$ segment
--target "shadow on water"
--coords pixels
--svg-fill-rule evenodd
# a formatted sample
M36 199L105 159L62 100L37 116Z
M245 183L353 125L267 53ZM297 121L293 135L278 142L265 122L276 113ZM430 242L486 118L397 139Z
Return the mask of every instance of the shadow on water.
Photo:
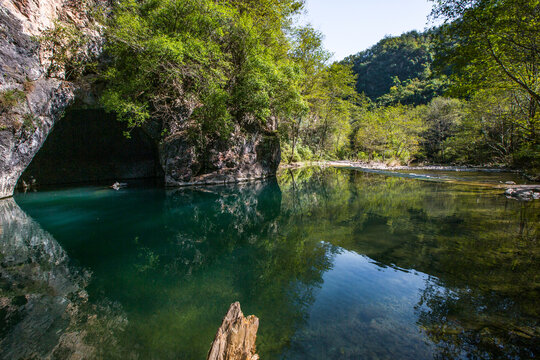
M77 349L99 358L204 358L229 303L239 300L245 313L255 314L262 320L257 345L262 358L312 359L401 358L530 358L539 354L539 209L536 202L522 203L504 198L497 191L469 186L438 183L341 169L307 168L284 172L275 180L242 185L168 190L144 187L114 191L93 186L20 195L15 199L1 203L1 250L0 357L11 358L29 348L40 357L55 349L62 359ZM21 337L17 331L22 325L32 336ZM39 298L40 306L27 305Z

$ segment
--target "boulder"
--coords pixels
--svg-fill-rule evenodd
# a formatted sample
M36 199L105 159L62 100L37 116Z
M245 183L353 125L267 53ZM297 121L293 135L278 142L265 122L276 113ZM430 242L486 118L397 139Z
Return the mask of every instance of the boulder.
M164 173L166 186L171 187L194 185L222 184L247 181L264 178L275 175L281 158L279 138L276 134L262 130L248 134L233 133L229 139L211 142L205 149L201 149L189 141L188 136L178 133L163 140L160 145L159 150L160 162Z

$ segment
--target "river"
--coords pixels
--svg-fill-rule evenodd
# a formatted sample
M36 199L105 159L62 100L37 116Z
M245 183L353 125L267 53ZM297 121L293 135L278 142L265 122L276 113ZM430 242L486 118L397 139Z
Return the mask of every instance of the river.
M233 301L240 301L244 313L260 317L257 347L262 359L424 359L443 358L528 359L540 355L540 202L506 199L502 190L477 184L521 179L517 174L481 173L452 174L425 170L419 172L363 171L358 169L309 167L282 171L276 179L245 184L169 190L136 181L120 191L94 185L21 193L0 203L0 359L54 356L64 360L76 356L115 359L204 359L222 318Z

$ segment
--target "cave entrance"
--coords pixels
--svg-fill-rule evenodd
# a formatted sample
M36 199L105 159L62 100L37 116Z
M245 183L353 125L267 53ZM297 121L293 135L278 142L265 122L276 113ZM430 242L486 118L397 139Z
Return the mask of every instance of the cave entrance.
M64 117L56 124L43 145L30 164L21 176L17 186L21 187L23 181L30 184L34 178L37 185L53 185L83 183L94 183L110 181L137 179L157 179L163 176L158 158L158 151L156 143L140 128L133 129L130 133L130 139L123 135L126 130L126 124L115 120L115 115L107 113L102 110L68 110Z

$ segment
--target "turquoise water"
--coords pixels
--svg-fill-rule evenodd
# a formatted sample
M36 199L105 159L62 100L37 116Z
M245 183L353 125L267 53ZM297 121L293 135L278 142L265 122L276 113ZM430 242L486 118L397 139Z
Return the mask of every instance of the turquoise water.
M521 202L505 198L499 189L428 181L388 174L342 169L307 168L282 172L276 180L241 185L167 190L137 183L119 191L96 186L52 190L16 195L16 203L5 207L0 242L21 239L1 248L2 274L0 312L0 357L41 356L52 350L61 359L78 350L96 358L183 359L204 359L229 304L240 300L244 314L254 314L261 319L257 345L262 359L332 359L533 358L540 353L540 246L538 242L540 211L539 202ZM21 332L48 339L40 344L13 335ZM41 248L33 242L21 245L28 236L47 239ZM497 181L498 174L480 174L481 180ZM48 315L40 308L57 309L58 316ZM26 328L16 327L26 321Z

